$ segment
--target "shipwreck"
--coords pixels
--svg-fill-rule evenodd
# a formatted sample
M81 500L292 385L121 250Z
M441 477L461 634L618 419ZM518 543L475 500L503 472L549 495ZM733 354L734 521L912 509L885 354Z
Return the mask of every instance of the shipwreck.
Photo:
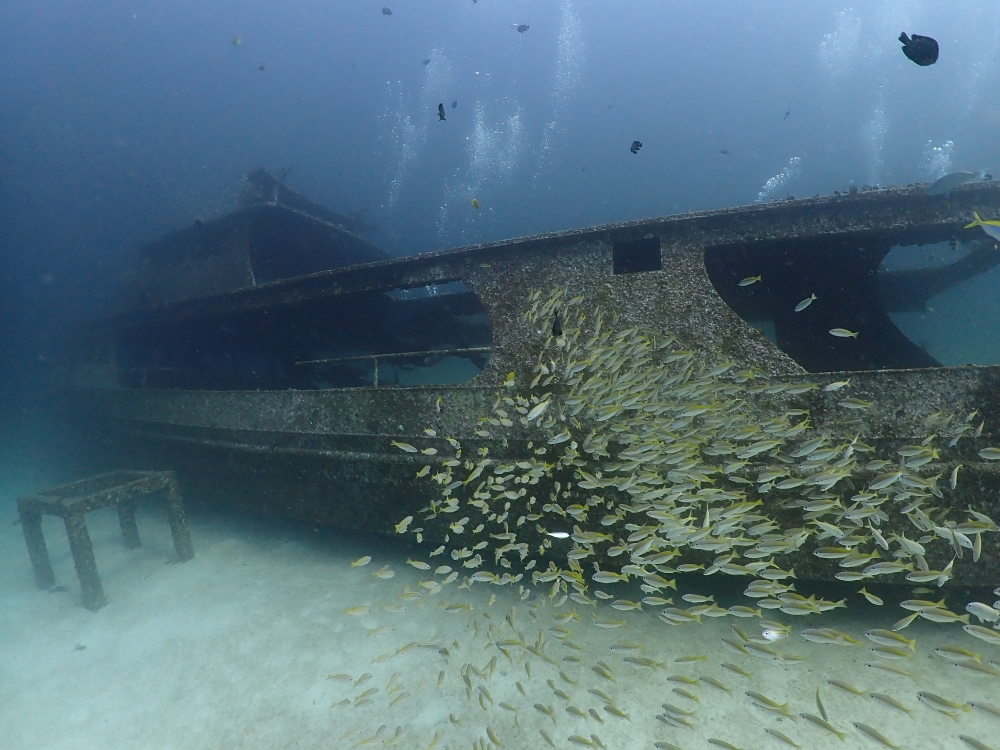
M1000 511L996 465L979 454L1000 439L1000 367L940 361L893 323L892 313L922 310L934 296L997 266L1000 250L981 230L963 230L976 212L985 217L1000 213L1000 185L988 181L930 197L919 186L868 190L600 226L395 258L364 239L365 224L314 204L263 171L249 175L241 206L231 214L171 233L142 249L114 314L89 325L80 337L67 401L71 415L112 467L178 471L186 496L324 525L392 534L407 515L425 543L437 547L468 511L436 521L449 496L473 492L480 482L465 482L473 465L543 465L536 451L567 431L567 446L614 423L570 415L561 401L572 388L560 379L541 392L538 377L571 322L580 341L593 337L597 309L609 329L642 331L705 364L762 386L744 397L741 414L804 413L809 429L841 448L857 440L870 454L849 456L854 474L829 489L846 512L880 470L863 468L878 455L897 466L902 445L933 445L920 476L941 476L927 493L929 524L948 530L967 508L995 519ZM561 561L575 548L604 563L608 552L588 536L607 530L578 487L576 502L585 512L567 513L550 484L560 481L564 496L575 475L573 462L542 471L529 486L539 505L504 521L528 547ZM997 534L980 530L976 555L930 529L925 562L934 571L952 562L950 582L973 585L995 582L1000 574ZM759 481L762 465L781 465L780 448L772 448L730 473L762 512L787 515L789 494ZM840 568L810 553L824 543L813 536L775 558L803 578L830 579ZM602 503L643 506L604 471ZM708 565L716 555L697 545L663 567L686 561ZM876 513L856 526L906 533ZM922 262L935 247L961 251L948 263ZM442 482L416 476L427 466L456 485L442 498ZM889 253L917 258L908 267L886 267ZM577 448L578 468L595 477L592 459ZM513 406L502 428L495 412L506 397ZM525 417L547 399L554 400L543 419ZM606 439L608 461L621 451L613 431ZM963 464L956 489L947 486L950 471ZM543 502L560 508L543 517ZM714 475L691 491L713 486ZM830 335L836 327L857 337Z

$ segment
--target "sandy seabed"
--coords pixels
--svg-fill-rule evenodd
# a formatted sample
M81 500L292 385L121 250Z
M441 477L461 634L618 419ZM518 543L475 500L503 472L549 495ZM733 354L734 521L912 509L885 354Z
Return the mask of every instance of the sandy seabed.
M140 549L124 550L113 510L95 512L87 518L108 603L97 614L84 609L61 520L46 518L43 526L57 581L57 591L37 591L17 517L14 496L0 495L0 743L4 750L268 748L547 748L544 731L557 748L704 748L788 748L772 729L804 749L885 747L853 726L856 721L873 727L896 746L913 750L969 747L960 734L1000 749L1000 717L976 710L945 716L918 700L918 691L930 691L953 701L985 700L1000 706L1000 677L955 666L932 653L942 643L962 646L1000 664L1000 648L969 637L957 625L913 624L902 633L918 641L913 657L892 661L910 676L865 666L873 657L864 630L889 627L905 613L895 607L860 607L802 619L766 611L764 617L792 625L793 635L772 645L782 654L806 658L798 663L737 654L722 643L734 623L752 636L760 635L758 619L723 618L676 626L665 625L651 612L619 612L602 605L599 617L628 623L609 630L593 624L593 608L570 600L558 608L542 598L546 585L522 601L516 589L481 583L462 591L453 583L434 596L419 584L435 576L406 564L407 558L461 568L446 555L429 558L430 549L410 549L401 541L322 533L301 525L245 518L227 510L190 517L196 558L177 565L164 513L155 502L139 508ZM860 646L816 645L800 637L802 628L835 627L862 641ZM817 713L817 687L831 723L843 739L799 716ZM746 691L755 691L788 707L789 717L755 704ZM662 703L669 703L691 727L666 725ZM868 696L873 691L901 701L908 713ZM856 696L826 681L840 679L866 691ZM650 659L663 665L646 668L624 661L626 656ZM385 581L372 575L385 564L396 574ZM351 561L372 554L367 566L351 568ZM625 643L641 646L641 652L610 648ZM614 682L594 671L605 663ZM752 675L747 678L721 664L729 663Z

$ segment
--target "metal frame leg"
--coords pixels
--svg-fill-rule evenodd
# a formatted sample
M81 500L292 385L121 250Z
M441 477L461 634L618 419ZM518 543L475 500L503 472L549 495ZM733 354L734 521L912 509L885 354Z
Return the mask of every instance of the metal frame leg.
M175 478L170 481L167 499L166 508L170 528L179 562L185 562L193 558L194 554L188 526L176 480Z
M84 606L92 611L96 611L105 605L106 601L96 565L92 545L87 528L84 514L73 514L64 518L70 546L79 580L82 588Z
M136 505L134 501L125 501L117 504L117 511L125 549L134 549L141 546L136 520Z
M42 518L40 513L30 511L19 507L19 516L35 577L38 589L48 589L55 585L54 575L42 532L41 524Z

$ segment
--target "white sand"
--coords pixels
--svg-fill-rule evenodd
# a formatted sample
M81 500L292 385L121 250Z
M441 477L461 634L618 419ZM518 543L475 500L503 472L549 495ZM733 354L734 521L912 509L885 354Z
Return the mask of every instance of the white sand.
M796 634L775 646L808 659L793 667L731 653L720 644L733 622L756 634L756 619L706 620L703 625L666 626L650 613L622 613L602 606L601 618L627 620L629 626L606 631L590 623L591 608L572 604L583 620L565 623L582 652L561 644L551 631L551 604L536 622L513 590L479 583L471 593L451 587L422 603L396 599L404 587L432 577L404 564L409 551L384 540L322 534L301 526L245 519L226 512L190 518L196 557L184 565L168 564L174 554L164 515L155 504L140 509L142 549L124 550L113 510L91 514L88 518L108 605L96 614L84 609L61 521L46 519L44 530L58 583L68 588L53 594L36 590L10 488L0 499L0 687L0 744L5 750L179 748L354 748L385 724L385 731L365 747L383 748L399 726L405 734L393 747L426 749L439 732L439 748L469 748L491 728L506 748L548 748L538 730L545 729L560 748L582 747L568 742L569 735L597 735L608 748L652 748L655 741L669 741L686 749L709 748L708 738L719 738L745 749L788 747L763 729L777 728L805 748L878 748L851 724L867 723L910 750L965 747L958 734L972 735L991 747L1000 747L1000 718L977 712L950 719L917 701L917 690L928 690L956 701L984 699L1000 705L1000 678L968 672L941 661L930 649L953 641L1000 663L1000 649L967 636L957 625L914 624L904 634L918 639L917 656L902 662L915 679L870 669L868 647L818 646L797 635L803 627L837 627L857 637L869 627L888 627L905 613L894 607L811 618L770 617L795 625ZM556 667L514 646L512 663L485 639L490 624L497 628L514 602L516 625L530 645L544 632L544 652L559 662ZM801 719L790 720L754 706L744 691L754 689L801 712L816 713L815 687L819 686L832 723L847 735L845 742ZM627 665L608 646L617 640L642 643L644 656L667 662L655 671ZM853 696L826 684L836 678L897 698L912 709L913 718L866 696ZM709 685L690 686L700 703L675 694L671 674L714 676L731 688L731 696ZM654 718L664 701L693 712L694 729L668 728ZM481 669L496 655L496 670L489 681L470 674L475 693L469 701L460 671L467 662ZM583 711L595 708L605 721L572 717L547 683L550 678ZM629 715L630 721L610 715L588 688L603 690ZM371 687L378 689L369 705L330 707ZM357 687L326 678L341 672L357 678L366 672L374 677ZM437 636L435 648L414 647L377 664L372 660L414 642L426 644ZM601 659L613 667L616 684L590 670ZM380 581L370 574L385 563L397 572L393 580ZM752 682L721 667L722 661L735 663L753 674ZM367 553L376 556L371 565L351 570L348 562ZM343 610L363 603L373 607L370 615L348 616ZM677 656L706 654L707 662L675 663ZM473 610L445 611L447 602L470 602ZM556 722L532 707L536 703L554 707ZM445 556L428 559L429 548L419 557L434 564L456 564ZM480 684L488 690L494 705L477 703ZM402 690L386 693L393 672ZM519 709L516 715L498 706L504 700ZM406 611L388 611L380 605L405 605ZM500 638L517 637L505 625ZM578 685L564 682L559 669Z

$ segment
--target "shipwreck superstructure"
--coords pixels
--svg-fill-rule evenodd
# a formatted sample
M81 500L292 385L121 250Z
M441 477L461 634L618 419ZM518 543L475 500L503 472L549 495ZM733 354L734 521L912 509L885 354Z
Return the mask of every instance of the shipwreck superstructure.
M1000 367L946 366L895 326L889 313L922 308L933 295L997 266L1000 253L981 232L962 231L974 213L992 217L1000 213L1000 186L981 182L942 196L926 196L920 187L871 191L697 213L542 235L394 259L358 235L365 228L311 203L267 175L256 174L247 204L231 215L177 232L145 248L124 293L120 311L86 331L86 353L75 366L70 404L77 421L104 442L116 467L178 471L186 496L216 499L255 512L278 514L321 524L389 533L403 516L424 517L441 502L441 484L414 477L425 466L456 462L456 494L473 490L460 466L485 452L498 463L542 461L533 452L564 427L539 433L540 420L509 419L503 430L489 424L499 398L522 396L524 413L538 405L538 367L568 321L564 303L527 314L555 290L584 313L578 336L589 337L596 310L614 330L641 330L697 357L772 388L774 399L758 408L808 413L809 428L895 458L900 446L925 441L939 419L952 435L957 415L977 415L952 446L939 474L962 462L961 484L934 501L998 517L997 468L979 455L1000 427ZM953 563L952 580L972 585L996 580L1000 572L995 534L980 533L982 547L973 564L971 550ZM886 272L882 260L892 251L962 244L965 254L947 265ZM830 578L839 568L812 555L815 539L779 558L802 578ZM557 558L570 550L545 538L554 522L520 521L521 539ZM754 500L780 516L784 495L760 491L756 470L744 479ZM602 428L551 409L576 439ZM585 520L563 514L565 529L602 531L596 512ZM449 524L429 522L421 534L436 547ZM932 570L949 563L948 548L926 555ZM857 469L855 491L879 472ZM543 473L537 492L548 496L552 473ZM818 302L796 313L796 303L813 294ZM859 334L856 338L831 336L834 327ZM691 560L708 563L714 555L694 551ZM850 380L849 392L824 387ZM463 445L457 459L446 437ZM920 469L928 477L941 456ZM844 409L848 396L865 407ZM758 409L756 390L745 409Z

